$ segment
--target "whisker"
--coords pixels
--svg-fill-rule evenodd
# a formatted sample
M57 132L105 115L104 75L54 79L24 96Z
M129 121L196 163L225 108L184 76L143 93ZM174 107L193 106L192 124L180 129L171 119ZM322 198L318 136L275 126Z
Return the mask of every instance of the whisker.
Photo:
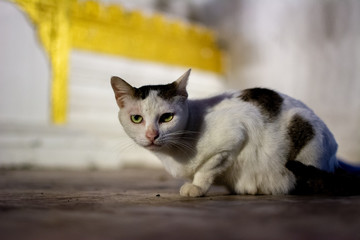
M167 146L171 147L170 146L175 149L179 151L188 158L190 157L190 152L188 151L186 151L186 149L182 147L178 146L180 145L174 144L170 144Z
M167 144L183 153L184 154L188 157L190 157L191 154L195 152L196 149L194 148L192 144L185 142L174 139L170 139L172 140L167 141Z
M162 135L162 139L167 145L169 149L171 147L179 151L188 157L195 152L194 143L198 138L199 131L193 131L181 130L176 132L166 133L163 137Z

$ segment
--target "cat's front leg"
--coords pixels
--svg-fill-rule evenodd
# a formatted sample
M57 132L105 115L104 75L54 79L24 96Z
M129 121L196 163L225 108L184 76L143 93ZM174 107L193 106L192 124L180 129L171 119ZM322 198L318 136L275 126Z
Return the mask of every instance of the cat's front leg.
M203 196L207 193L215 178L217 176L222 173L229 167L232 162L232 158L228 152L222 152L217 154L212 157L201 166L195 174L192 183L186 183L181 187L180 191L180 195L182 196L195 197L199 197Z

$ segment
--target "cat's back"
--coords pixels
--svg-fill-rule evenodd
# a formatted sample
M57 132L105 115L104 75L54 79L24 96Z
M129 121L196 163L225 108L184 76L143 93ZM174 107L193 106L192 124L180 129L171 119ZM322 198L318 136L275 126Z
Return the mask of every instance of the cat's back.
M250 89L228 91L226 92L209 98L193 101L193 107L199 114L208 115L212 117L221 116L224 118L229 117L233 120L244 118L244 119L249 118L253 121L257 119L261 120L261 122L272 123L279 121L283 121L287 118L291 118L294 114L307 115L315 115L312 110L300 101L279 92L265 88L248 88Z
M249 88L251 89L229 91L204 99L188 101L194 120L190 122L204 122L207 126L211 126L216 130L222 129L228 126L235 126L241 124L256 127L256 125L269 125L281 123L282 125L286 122L290 121L295 114L306 115L310 118L314 115L311 109L301 102L284 94L265 88Z

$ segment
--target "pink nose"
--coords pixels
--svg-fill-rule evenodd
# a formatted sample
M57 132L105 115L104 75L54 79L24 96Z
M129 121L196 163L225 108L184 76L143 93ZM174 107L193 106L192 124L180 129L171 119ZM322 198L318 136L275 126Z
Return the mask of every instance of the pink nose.
M149 129L145 132L147 133L145 134L148 139L153 142L154 141L159 137L159 132L157 130L153 129Z

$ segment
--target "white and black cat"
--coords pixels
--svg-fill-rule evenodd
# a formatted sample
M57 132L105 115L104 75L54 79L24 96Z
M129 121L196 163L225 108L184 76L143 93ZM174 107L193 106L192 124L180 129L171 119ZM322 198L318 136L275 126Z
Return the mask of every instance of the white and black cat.
M179 191L182 196L196 197L205 195L213 183L225 185L232 193L241 194L285 194L296 192L297 187L301 193L309 188L309 177L315 177L334 172L337 168L339 163L336 157L337 144L332 134L326 126L313 111L301 102L283 94L268 89L258 88L227 92L209 98L197 100L189 100L186 88L190 72L189 70L177 80L167 85L151 85L138 88L133 87L119 77L111 77L111 83L119 109L119 119L126 133L139 145L153 152L162 162L165 168L171 175L192 180L183 185ZM316 193L326 192L320 186L319 190L312 190ZM308 171L307 166L313 166Z

